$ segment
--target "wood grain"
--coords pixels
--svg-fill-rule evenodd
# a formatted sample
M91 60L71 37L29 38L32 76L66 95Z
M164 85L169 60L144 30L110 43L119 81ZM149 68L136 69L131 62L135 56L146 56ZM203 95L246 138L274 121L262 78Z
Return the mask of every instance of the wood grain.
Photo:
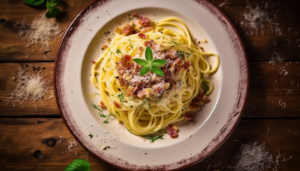
M93 156L83 148L79 143L77 147L72 147L70 152L68 149L69 144L68 141L74 139L66 127L61 119L38 119L34 118L30 119L7 119L0 119L0 170L7 170L62 170L72 161L78 158L87 159L91 164L93 170L117 170ZM259 144L265 143L265 150L272 154L274 161L278 155L279 161L278 170L283 170L296 171L300 169L298 162L300 159L299 149L296 149L300 142L299 133L300 135L300 120L258 120L247 119L241 121L231 137L227 140L225 144L211 156L202 162L186 170L227 170L229 165L234 165L232 158L238 151L241 145L256 142ZM50 139L55 139L56 143L54 147L49 147L46 141ZM64 140L60 142L60 137ZM279 149L280 157L278 151Z
M243 117L300 117L300 86L300 62L277 62L274 64L267 62L249 62L250 76L250 89ZM38 71L33 71L32 66L39 67L45 67L45 70L41 71L40 74L43 78L49 82L48 87L49 89L46 96L50 96L53 91L53 71L54 63L41 63L0 63L0 116L59 116L59 112L54 97L50 100L41 102L41 100L36 102L16 103L15 105L11 102L7 105L6 97L7 99L9 97L8 93L14 89L18 80L13 81L11 78L19 72L19 68L22 68L27 71L32 75L38 74ZM280 100L286 104L286 107L281 106L279 103ZM37 106L37 112L35 106Z
M80 0L68 0L62 1L58 7L61 11L61 13L56 20L59 24L62 31L61 35L51 39L49 43L51 47L51 51L46 55L42 54L44 50L39 43L31 47L27 48L27 44L30 42L23 36L19 36L19 32L21 29L26 30L30 29L30 25L34 19L41 15L45 14L47 10L45 7L32 7L25 5L22 1L10 0L3 0L0 9L0 40L6 40L4 41L0 41L0 61L54 61L56 57L57 50L64 32L65 32L68 27L73 20L78 14L82 10L89 4L93 1L91 0L84 1ZM23 20L25 22L22 24Z
M288 0L283 2L279 0L276 0L268 2L257 2L242 0L243 1L231 0L226 1L220 0L213 0L212 2L224 12L235 25L241 37L246 49L249 61L271 60L277 53L285 60L300 60L300 22L296 22L295 16L299 16L300 12L298 9L300 2L296 0ZM42 54L44 52L39 44L32 47L27 48L28 41L25 37L20 37L18 33L21 27L20 24L24 20L24 27L28 28L33 19L46 12L46 8L33 8L25 5L20 1L5 0L0 7L0 39L6 41L0 41L0 61L54 61L62 35L51 39L49 43L52 47L50 52L46 55ZM59 7L63 13L57 18L57 20L63 32L64 32L78 13L92 1L70 0L64 0ZM245 17L244 14L250 13L247 7L251 6L253 9L258 8L259 11L265 14L262 20L262 24L258 23L259 27L263 26L264 27L257 30L250 27L244 26L250 23ZM278 32L280 29L280 35Z

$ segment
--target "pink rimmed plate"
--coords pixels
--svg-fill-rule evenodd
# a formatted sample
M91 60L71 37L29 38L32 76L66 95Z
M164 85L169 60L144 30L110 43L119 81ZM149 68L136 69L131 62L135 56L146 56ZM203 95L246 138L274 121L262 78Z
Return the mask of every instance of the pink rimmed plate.
M186 168L201 161L213 153L228 139L240 120L244 107L248 89L248 68L245 50L234 26L220 10L211 3L205 0L153 0L149 1L141 0L100 0L92 3L77 16L68 29L61 43L57 56L54 75L56 99L63 119L71 132L78 142L97 157L117 167L129 170L173 170ZM106 125L90 103L98 103L101 97L96 94L97 90L93 85L90 77L92 65L92 61L97 59L101 53L101 44L107 38L103 32L110 31L125 20L127 15L136 12L140 15L146 16L156 21L166 17L173 16L181 18L187 25L193 37L199 40L205 38L209 42L203 45L205 51L212 51L219 54L221 62L219 69L211 78L215 86L214 91L210 96L211 101L197 114L197 120L196 124L179 123L180 132L178 138L172 139L166 134L163 140L159 140L154 143L137 136L133 135L114 119L110 119ZM215 60L209 59L212 64ZM89 138L91 133L94 138Z

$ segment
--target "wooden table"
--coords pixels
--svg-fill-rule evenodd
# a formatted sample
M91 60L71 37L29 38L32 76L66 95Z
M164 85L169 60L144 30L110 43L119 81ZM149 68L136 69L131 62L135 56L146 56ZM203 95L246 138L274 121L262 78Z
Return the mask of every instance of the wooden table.
M262 2L258 0L253 1L239 0L212 0L212 2L224 12L235 25L241 37L247 51L250 73L250 89L244 114L237 128L223 146L207 159L187 170L227 170L232 158L243 144L256 142L260 144L265 143L265 150L271 153L274 159L279 156L278 170L300 171L300 92L299 88L300 82L300 3L296 0L275 0ZM21 0L2 0L0 7L0 170L62 170L72 161L77 158L89 159L93 170L117 170L92 155L79 144L68 150L69 141L74 139L63 122L60 115L54 98L48 101L18 104L7 104L5 100L17 84L11 79L18 71L19 66L34 75L32 68L25 66L45 67L41 75L49 81L47 95L51 95L53 91L53 77L54 61L62 36L50 40L51 50L47 55L47 60L39 49L40 45L36 45L32 47L26 47L29 41L19 36L18 32L20 28L17 23L24 21L25 25L31 23L33 19L45 12L45 8L33 8L23 4ZM89 4L91 0L64 0L59 6L62 12L57 21L64 32L72 21L81 10ZM250 11L249 6L257 7L262 17L254 22L259 22L257 31L251 28L249 20L242 15ZM280 100L286 103L286 108L279 104Z

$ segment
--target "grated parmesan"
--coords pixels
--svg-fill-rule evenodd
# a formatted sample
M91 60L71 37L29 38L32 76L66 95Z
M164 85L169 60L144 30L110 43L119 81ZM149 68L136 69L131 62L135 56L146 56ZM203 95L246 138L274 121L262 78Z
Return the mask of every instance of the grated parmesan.
M247 29L246 32L247 35L253 35L253 34L257 35L260 33L262 36L264 33L263 29L268 29L275 33L276 34L281 35L281 30L279 27L279 23L274 22L271 17L273 17L265 10L269 8L269 4L267 3L262 7L258 6L254 7L254 5L250 4L248 0L247 2L247 5L243 14L245 21L244 21L240 23L243 28ZM275 15L274 13L273 18L276 18L276 14Z
M271 154L265 150L265 146L264 144L258 145L256 141L253 143L243 144L241 148L238 152L233 158L233 162L234 164L232 167L232 163L229 167L229 168L237 171L262 171L267 169L271 167L274 163L273 158Z
M56 37L61 35L62 31L59 26L59 25L56 21L56 19L52 19L46 18L44 14L41 14L39 17L35 18L29 26L26 25L26 20L24 20L20 23L17 23L15 27L19 28L19 34L20 38L22 36L26 38L29 42L30 43L26 46L29 47L35 44L41 44L42 46L41 52L45 54L49 52L50 48L49 42L51 37Z
M47 84L38 73L37 75L31 75L27 72L21 69L19 69L19 71L16 77L17 78L17 82L16 86L9 95L6 99L8 105L11 100L15 106L18 101L21 105L26 100L35 102L36 101L43 98L45 96L48 89ZM37 106L36 108L35 106L36 110L37 112Z

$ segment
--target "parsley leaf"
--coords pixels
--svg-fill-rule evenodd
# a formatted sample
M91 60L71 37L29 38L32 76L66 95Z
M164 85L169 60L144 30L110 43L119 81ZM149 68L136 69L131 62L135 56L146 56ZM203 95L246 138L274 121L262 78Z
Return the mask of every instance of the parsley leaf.
M109 114L105 120L102 122L106 124L108 123L108 121L112 115L113 114Z
M164 134L163 134L161 135L160 135L152 137L143 137L146 139L151 140L150 143L154 143L156 140L161 139L165 139L163 138Z
M116 51L117 54L121 53L121 52L118 48Z
M125 102L124 101L124 96L123 92L120 92L122 93L117 96L120 98L121 103Z
M92 140L93 136L90 132L89 136Z
M107 146L102 149L105 150L112 148L109 146Z
M130 39L129 37L130 46L133 50L133 47Z

